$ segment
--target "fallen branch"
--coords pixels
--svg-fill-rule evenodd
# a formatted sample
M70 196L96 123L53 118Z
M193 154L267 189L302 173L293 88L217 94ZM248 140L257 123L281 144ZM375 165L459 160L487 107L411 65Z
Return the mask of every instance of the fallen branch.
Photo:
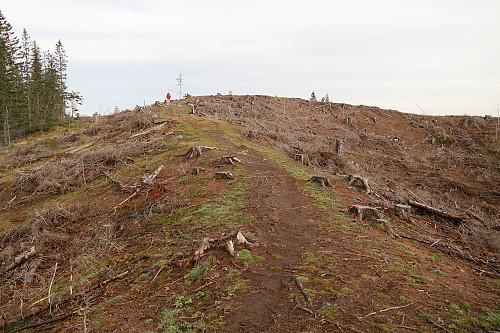
M72 154L84 149L85 149L93 145L94 143L95 142L91 142L83 145L70 150L66 151L66 155Z
M48 291L48 295L49 309L50 314L52 315L52 299L51 290L54 280L57 270L58 263L56 262L54 269L54 270L51 281L49 287Z
M194 293L199 291L212 284L216 282L214 281L210 281L206 283L202 286L197 288L192 292Z
M141 178L141 182L148 185L152 185L153 184L153 180L157 177L159 173L163 168L164 166L162 165L156 169L153 173L147 176L145 176Z
M134 193L120 203L112 209L114 209L112 216L116 213L118 207L122 206L124 204L134 197L139 193L139 191L135 191Z
M305 308L301 306L299 301L296 295L294 296L294 300L296 304L296 305L294 309L296 308L303 311L310 313L311 315L315 315L315 313L311 310L307 308Z
M125 276L131 272L128 270L121 273L111 278L95 284L81 292L70 295L60 300L52 305L52 306L56 307L82 296L85 294L90 292L96 289L101 288L114 281L120 279ZM46 311L50 308L50 305L48 304L36 310L31 313L25 315L23 319L25 320L32 317L37 315ZM8 322L7 326L11 325L16 322Z
M298 276L293 276L293 279L296 285L299 289L309 304L312 310L311 309L311 314L315 314L314 315L316 319L317 315L315 311L314 312L314 307L311 299L309 295L300 282L297 277Z
M158 126L152 127L148 129L135 134L129 137L130 139L144 135L149 133L155 130L157 130L164 126L164 122ZM155 123L154 120L153 123Z
M111 175L111 173L107 171L106 170L103 174L114 184L123 192L125 192L127 191L127 187L121 182L119 181Z
M33 324L18 328L12 331L10 331L10 333L19 332L29 329L38 327L42 326L55 322L65 319L74 315L77 311L75 311L58 317L41 322Z
M449 213L431 206L418 202L412 200L408 200L410 205L426 211L435 215L451 220L456 224L463 222L463 218Z
M388 311L396 309L399 309L407 307L415 303L413 302L402 306L400 306L392 307L380 310L370 313L363 317L364 318L366 318L373 315Z
M1 269L1 275L21 265L37 254L37 252L34 245L31 248L20 254L5 264Z

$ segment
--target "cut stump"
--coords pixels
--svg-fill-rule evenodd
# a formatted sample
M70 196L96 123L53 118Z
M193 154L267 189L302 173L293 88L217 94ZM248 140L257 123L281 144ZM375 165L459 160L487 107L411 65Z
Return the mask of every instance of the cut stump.
M349 186L352 186L360 188L366 191L366 193L371 193L371 190L367 179L360 177L362 176L354 175L350 175L348 179L349 179Z
M188 152L184 155L186 160L188 160L194 157L200 157L204 151L212 150L214 149L218 149L217 147L199 146L194 146L190 148Z
M310 183L317 183L321 185L323 187L329 187L330 185L330 183L328 179L324 177L320 176L314 176L307 182Z
M201 167L193 167L192 174L192 175L196 175L202 172L206 171L207 170Z
M390 235L391 237L395 237L395 235L390 224L389 220L383 219L377 219L376 222L381 223L384 227L386 234Z
M336 154L339 156L341 156L343 152L342 150L343 140L341 139L336 139L335 142L335 146Z
M220 163L223 164L229 164L234 166L237 163L241 163L241 160L234 156L222 156L221 159Z
M311 163L311 161L309 155L305 154L294 154L294 158L296 161L300 161L303 165L310 165Z
M364 220L371 220L375 221L382 218L382 215L376 208L368 206L358 205L354 205L349 208L349 213L357 216L357 218L360 222Z
M231 172L227 171L219 171L221 172L216 172L215 177L217 179L229 179L233 180L234 179L234 175Z
M407 205L397 204L394 207L394 211L395 213L400 219L410 223L412 222L411 215L411 206Z

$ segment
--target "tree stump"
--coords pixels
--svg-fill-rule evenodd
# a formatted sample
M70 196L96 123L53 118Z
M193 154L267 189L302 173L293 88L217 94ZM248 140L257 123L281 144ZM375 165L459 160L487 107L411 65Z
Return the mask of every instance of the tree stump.
M190 148L188 152L184 155L186 160L188 160L194 157L201 157L202 153L208 150L219 149L215 147L201 146L194 146Z
M348 212L355 215L360 222L364 220L371 220L375 221L382 218L382 215L376 208L368 206L358 205L354 205L349 208Z
M384 227L386 234L390 235L391 237L395 237L395 235L390 224L389 220L383 219L377 219L376 222L381 223Z
M231 172L227 171L219 171L221 172L216 172L215 177L217 179L229 179L233 180L234 178L233 174Z
M207 170L201 167L193 167L192 174L192 175L196 175L202 172L206 171Z
M311 165L309 155L305 154L294 154L294 158L296 161L300 161L303 165Z
M251 129L247 135L248 138L255 139L259 139L261 138L261 134L259 132L252 130Z
M320 176L314 176L307 182L310 183L317 183L319 184L323 187L329 187L330 185L330 183L328 179L324 177Z
M229 164L233 166L237 163L235 162L241 163L241 161L237 158L234 156L222 156L221 159L220 163L223 164Z
M394 207L395 214L402 220L403 220L410 223L412 222L411 215L411 206L408 205L396 204Z
M342 154L342 148L343 140L341 139L336 139L335 142L335 146L336 154L339 156L343 155Z
M367 179L360 177L362 176L354 175L350 175L348 179L349 179L349 186L351 186L358 187L366 191L366 193L371 193L371 190Z

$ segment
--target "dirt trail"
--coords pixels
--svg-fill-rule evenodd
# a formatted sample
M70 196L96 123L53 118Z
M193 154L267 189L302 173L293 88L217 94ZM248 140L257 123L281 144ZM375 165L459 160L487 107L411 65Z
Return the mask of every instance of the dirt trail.
M253 227L261 243L261 247L252 251L255 256L262 256L265 260L255 264L243 275L243 279L248 279L251 292L240 297L241 307L226 317L227 326L225 331L230 332L240 331L245 332L262 332L270 329L275 330L278 322L282 324L295 305L289 297L289 290L294 287L290 277L296 273L295 267L300 266L303 262L303 254L308 251L314 241L314 235L317 228L308 218L308 214L303 214L305 207L309 204L301 189L301 184L275 163L266 159L256 151L250 150L243 160L243 165L251 178L251 185L246 198L256 222Z

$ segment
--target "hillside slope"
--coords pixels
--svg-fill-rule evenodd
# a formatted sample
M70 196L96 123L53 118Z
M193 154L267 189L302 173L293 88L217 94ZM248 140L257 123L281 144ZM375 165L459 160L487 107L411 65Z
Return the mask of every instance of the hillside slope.
M491 331L500 330L498 255L500 251L499 228L500 165L499 142L495 140L496 119L473 117L425 117L370 107L258 96L203 96L131 110L98 119L80 119L71 130L30 139L0 153L0 183L1 327L9 332L21 327L27 331L110 332L276 332ZM411 221L403 221L393 212L394 204L424 203L458 218L450 219L413 207ZM353 205L375 206L385 221L360 220L348 210ZM349 185L347 176L358 174L369 182L370 192ZM331 186L325 187L307 181L313 176L327 177ZM221 171L231 172L234 179L219 179L214 175ZM206 147L200 156L190 156L191 147ZM234 236L240 230L248 242L240 245ZM342 154L336 154L336 139L343 140ZM227 250L229 240L234 240L234 257ZM32 328L27 327L51 320L55 321ZM18 256L27 250L26 261Z

